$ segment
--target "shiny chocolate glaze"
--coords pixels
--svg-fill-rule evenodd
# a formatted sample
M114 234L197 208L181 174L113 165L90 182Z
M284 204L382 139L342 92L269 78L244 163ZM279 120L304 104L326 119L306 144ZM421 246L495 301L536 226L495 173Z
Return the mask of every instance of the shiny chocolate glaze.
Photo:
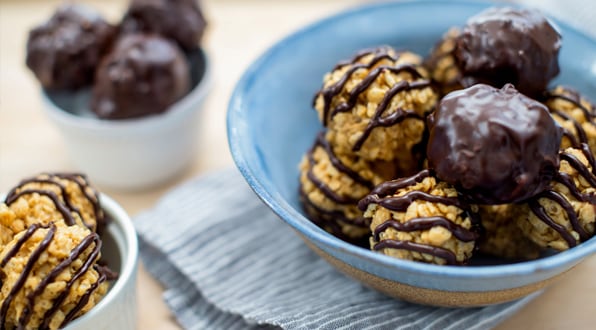
M27 43L26 64L35 75L43 88L51 90L76 89L82 87L92 85L95 69L101 58L109 49L116 33L116 28L108 23L94 10L82 4L68 3L60 6L49 20L34 28L29 33Z
M500 204L524 201L546 189L558 167L558 152L561 141L562 131L552 118L544 105L521 94L511 85L507 84L501 90L481 83L463 90L451 92L442 99L436 111L430 115L428 121L430 133L427 151L429 167L434 169L440 179L452 184L464 195L473 202L479 204Z
M455 58L462 73L462 81L465 88L478 83L484 83L499 88L508 83L512 83L522 93L532 97L537 97L545 91L549 81L559 74L558 56L561 45L561 37L557 31L541 13L535 10L492 7L470 18L457 39L455 51Z
M174 103L185 95L190 90L190 76L189 63L180 49L171 41L156 35L136 34L128 34L117 40L111 52L104 57L97 69L91 104L91 109L101 119L121 119L134 118L163 113Z
M325 132L320 132L317 136L315 142L311 148L307 153L307 158L309 163L309 167L306 174L308 179L330 200L339 205L356 205L360 198L349 196L343 196L337 193L330 187L313 173L313 169L316 164L314 157L315 149L322 148L328 156L330 161L337 170L350 178L355 182L365 187L370 190L374 186L372 181L364 178L341 161L335 154L330 144L325 138ZM343 223L365 228L371 223L362 217L354 219L349 218L342 212L338 210L326 210L313 203L308 199L301 186L300 191L300 199L311 220L320 227L328 229L336 236L345 240L352 240L343 234L341 227L338 223Z

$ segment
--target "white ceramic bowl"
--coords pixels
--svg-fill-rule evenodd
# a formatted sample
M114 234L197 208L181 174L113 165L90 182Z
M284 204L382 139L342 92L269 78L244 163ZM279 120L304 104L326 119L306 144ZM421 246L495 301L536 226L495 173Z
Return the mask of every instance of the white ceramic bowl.
M102 257L107 263L111 269L117 272L119 276L102 300L87 313L68 324L64 329L73 330L93 329L98 330L116 330L135 329L137 317L136 290L136 285L138 262L138 240L131 220L122 207L106 195L100 195L100 203L105 213L112 219L102 237Z
M190 56L191 76L194 86L192 90L163 114L134 119L120 120L102 120L95 117L89 109L90 90L75 92L42 92L47 115L58 128L62 134L72 161L79 170L88 174L97 184L119 189L135 190L155 186L174 177L190 165L194 159L198 136L198 115L212 83L209 61L206 54L201 50Z

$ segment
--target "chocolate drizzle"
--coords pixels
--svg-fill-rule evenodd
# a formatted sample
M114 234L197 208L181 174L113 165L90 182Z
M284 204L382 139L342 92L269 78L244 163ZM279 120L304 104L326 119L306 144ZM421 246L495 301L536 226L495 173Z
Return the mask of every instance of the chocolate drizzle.
M81 298L75 307L71 310L69 312L65 317L63 321L60 326L61 328L74 319L76 316L88 302L91 296L98 288L107 278L106 274L102 273L100 268L96 265L92 267L98 272L99 276L98 280L90 285L87 291L81 297Z
M308 152L309 169L306 173L308 179L330 200L339 205L356 205L359 199L358 197L344 196L340 195L314 174L313 169L317 163L314 157L314 153L317 148L322 148L325 152L329 160L336 169L350 178L355 182L370 190L374 187L373 182L363 177L357 172L346 165L337 157L328 141L325 138L324 132L320 132L317 136L314 144ZM339 223L349 224L357 227L367 228L371 222L361 217L350 219L341 210L330 210L324 209L314 204L306 195L302 189L300 189L300 199L309 214L312 221L319 226L328 229L336 236L342 239L349 241L353 240L343 234L341 227Z
M351 66L337 82L327 87L320 90L315 96L313 100L313 107L318 97L322 96L324 104L322 121L323 125L327 126L330 119L334 117L338 113L351 111L355 106L359 96L384 72L390 72L394 74L405 72L409 73L414 79L422 79L423 77L414 64L403 64L394 66L384 65L379 66L369 72L367 76L348 93L348 98L347 102L337 104L335 108L331 109L332 99L341 93L346 83L351 79L355 72L361 69L370 69L384 59L395 62L399 60L399 54L396 56L390 55L391 47L380 47L378 48L365 50L359 53L350 61L340 62L334 69L334 71L346 66ZM375 115L367 127L367 131L363 135L368 136L373 128L377 126L390 126L403 120L410 111L402 110L397 111L401 114L392 117L381 122L381 116L388 106L391 100L397 93L414 89L422 89L430 86L430 81L426 80L411 82L403 81L396 85L386 94L376 110ZM373 58L366 64L357 62L367 55L373 55ZM361 145L367 137L364 137L357 144ZM354 151L358 151L360 147L355 146Z
M305 210L308 214L311 221L318 226L328 231L336 237L347 242L361 246L365 246L365 242L360 239L350 237L344 233L340 224L346 224L365 229L370 226L370 220L363 217L358 217L354 219L348 218L341 210L326 210L316 205L310 201L302 189L300 189L299 194L300 201L303 205Z
M563 128L563 135L568 138L571 144L575 148L580 148L581 143L589 143L588 138L585 130L579 122L571 116L559 109L555 108L553 103L547 103L550 101L562 100L571 104L577 108L580 109L583 115L585 122L595 126L596 109L592 106L590 110L583 104L582 104L580 95L576 91L569 89L564 89L559 94L555 91L547 92L545 95L548 109L551 113L556 115L573 124L576 134L565 128Z
M426 169L413 176L401 179L389 181L376 186L370 194L362 199L358 205L361 210L366 210L369 204L376 204L393 211L400 212L405 212L410 204L415 200L423 200L429 202L455 206L461 209L464 217L469 217L472 223L472 231L454 223L443 216L436 216L413 218L403 224L393 219L388 219L374 229L373 233L375 242L373 250L379 250L386 248L403 249L428 254L445 260L447 264L458 264L456 257L451 251L441 248L408 241L380 240L380 234L388 228L393 228L399 231L409 232L429 229L435 226L440 226L449 230L455 237L464 242L475 241L479 236L480 220L465 201L459 197L446 197L434 195L420 191L414 190L400 196L392 195L398 190L413 186L429 177L434 177L434 173L430 170Z
M23 287L33 267L41 255L48 247L54 236L56 228L55 225L51 224L47 234L38 246L33 251L22 272L2 304L0 311L0 329L6 329L5 324L6 316L11 303L13 299ZM5 267L8 262L16 255L24 243L39 229L44 227L35 224L30 226L26 232L15 245L7 254L0 264L1 267ZM19 319L19 323L23 319Z
M355 143L352 149L354 151L360 150L362 146L371 133L374 128L379 127L390 127L403 121L409 118L415 118L420 120L424 120L424 117L419 115L413 110L404 110L400 108L396 109L396 112L392 113L388 116L382 117L383 114L387 109L393 97L401 92L406 91L425 88L430 86L430 82L425 80L426 81L412 82L402 81L393 86L384 96L381 102L378 106L372 118L371 118L362 134Z
M65 263L64 268L70 265L93 243L95 243L92 251L79 269L74 273L72 277L67 283L66 287L54 301L53 306L44 314L42 328L46 328L53 316L67 297L70 290L74 283L90 269L99 255L102 244L97 234L92 233L81 241L78 246L73 249L69 256L64 262ZM84 299L88 300L89 290L88 290L74 308L69 312L61 325L62 326L69 322L84 306L81 302ZM60 264L49 273L48 277L52 276L54 277L58 275L61 270L56 270L62 265ZM95 285L97 287L101 282L105 281L105 275L100 273L99 278Z
M11 190L7 196L5 203L9 206L21 197L26 195L37 194L45 196L49 198L54 204L56 208L63 217L66 224L70 226L76 224L75 219L71 213L72 210L67 207L59 198L54 192L49 190L33 189L26 189L22 190L17 193L15 191L16 187L15 189Z
M414 175L409 177L385 182L378 185L371 191L371 193L359 201L358 205L361 210L365 211L369 204L377 204L394 211L400 212L404 212L411 203L415 200L421 199L433 203L440 203L446 205L452 205L464 210L470 208L460 197L447 197L437 196L416 190L409 192L402 196L392 196L397 190L412 186L423 181L427 177L435 176L431 170L425 169Z
M396 220L392 219L387 220L380 225L376 227L373 234L376 241L379 241L380 232L383 232L390 227L396 230L404 232L409 232L432 229L432 227L439 226L446 228L457 238L461 241L466 242L470 242L476 240L479 236L478 234L459 225L442 216L431 216L427 217L413 218L404 223L402 223Z
M364 178L344 164L341 161L334 153L329 143L325 138L323 131L317 135L315 143L308 153L309 169L307 173L308 178L326 197L335 202L342 205L355 204L358 202L359 198L339 195L330 187L322 181L313 173L313 169L316 164L316 160L314 158L314 153L317 148L320 147L324 149L330 161L337 170L345 174L355 182L369 189L373 189L373 184L371 181Z
M445 260L447 264L454 265L458 264L456 257L454 253L446 249L441 248L409 241L405 241L393 240L388 239L379 242L374 245L373 249L376 251L384 249L384 248L401 249L432 255L436 257L441 258Z
M90 233L70 252L69 256L53 268L26 297L27 303L18 321L18 329L26 326L30 320L36 298L42 295L47 286L54 282L63 271L68 268L93 244L93 248L82 265L73 275L60 295L53 300L51 308L46 311L41 320L40 329L47 329L54 315L63 303L75 282L93 266L100 253L101 241L97 233ZM48 229L44 238L32 252L22 272L4 301L0 310L0 329L6 329L5 321L9 307L13 299L24 286L35 264L43 253L48 249L55 235L57 228L53 223L47 226L36 224L30 226L1 261L0 266L5 267L11 259L15 257L26 242L40 229ZM71 309L62 323L61 328L77 315L86 304L90 296L106 278L105 274L97 269L99 274L99 280L91 286L75 306Z
M93 224L86 223L79 209L73 204L65 186L58 180L61 179L71 181L77 185L85 198L92 206L98 229L105 226L106 221L102 210L99 204L99 194L89 184L85 176L80 174L72 173L45 173L39 176L23 180L7 194L5 202L8 206L23 196L36 193L50 198L63 217L66 225L74 225L76 221L72 213L76 213L89 229L93 230ZM53 185L59 189L59 196L51 190L45 189L27 189L27 185L32 183Z
M559 205L565 212L573 230L578 233L580 242L587 241L592 235L583 228L573 207L566 197L557 191L552 186L527 202L530 209L537 217L560 235L567 243L570 248L575 246L579 243L563 225L559 224L553 219L539 202L541 198L547 199ZM559 155L561 161L567 161L571 167L573 167L591 186L596 188L596 163L594 157L590 151L589 147L585 142L580 145L581 151L587 159L592 171L585 165L574 155L566 151L561 151ZM596 206L596 194L585 194L580 191L569 174L560 171L554 176L554 181L560 183L566 187L572 196L580 202L586 202Z

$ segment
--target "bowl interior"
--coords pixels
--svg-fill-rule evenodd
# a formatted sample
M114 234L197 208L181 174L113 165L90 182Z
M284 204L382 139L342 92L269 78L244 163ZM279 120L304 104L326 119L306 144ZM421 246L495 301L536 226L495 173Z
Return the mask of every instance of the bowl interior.
M368 5L341 13L309 26L278 42L249 67L238 84L229 104L228 117L228 132L230 147L236 164L252 188L280 217L319 247L328 247L336 251L335 257L345 258L360 269L373 270L371 263L415 271L430 271L443 275L463 275L473 278L479 274L469 268L484 268L483 276L513 275L519 272L531 273L567 264L568 267L596 249L596 243L594 239L568 251L534 262L519 263L514 269L512 265L468 267L435 266L393 259L345 243L318 228L307 219L298 200L298 165L303 155L313 142L316 134L322 127L312 106L312 98L322 84L322 77L340 60L349 58L359 49L385 44L401 49L411 50L423 56L428 55L432 47L451 26L463 26L469 17L495 4L491 3L456 1L411 1ZM563 45L560 55L561 74L550 84L566 84L578 90L592 100L596 100L596 42L564 24L555 21L563 37ZM490 260L486 264L503 264L501 260ZM546 264L545 259L555 260Z

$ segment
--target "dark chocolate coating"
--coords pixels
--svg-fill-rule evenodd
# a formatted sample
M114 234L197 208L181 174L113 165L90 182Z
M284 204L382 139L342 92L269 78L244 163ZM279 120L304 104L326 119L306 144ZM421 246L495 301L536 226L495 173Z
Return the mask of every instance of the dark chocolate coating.
M475 203L486 204L497 204L518 202L529 198L545 190L558 168L558 152L562 135L562 131L552 118L544 105L521 94L509 83L499 90L485 84L479 84L463 90L452 92L442 99L436 111L429 118L430 134L427 152L429 167L434 168L439 178L456 186L462 194Z
M99 14L89 7L79 4L68 4L60 6L48 21L32 29L29 33L27 44L26 64L31 70L44 88L49 90L68 89L75 89L89 85L93 82L93 77L95 69L101 58L108 51L116 32L116 28L106 22Z
M561 45L561 37L545 17L535 10L504 8L491 8L471 18L463 29L457 40L454 54L459 67L462 72L462 83L465 88L477 83L484 83L499 88L508 83L514 84L519 91L528 96L536 98L545 90L550 80L559 74L558 56Z
M206 22L199 6L197 0L132 0L130 6L125 14L121 24L121 29L123 33L138 32L155 33L176 41L183 50L188 51L198 48L205 30Z
M122 119L140 117L164 112L175 102L187 93L190 87L190 75L188 61L177 45L172 42L157 35L130 34L124 36L117 40L113 49L102 61L97 70L91 105L92 110L102 119Z

